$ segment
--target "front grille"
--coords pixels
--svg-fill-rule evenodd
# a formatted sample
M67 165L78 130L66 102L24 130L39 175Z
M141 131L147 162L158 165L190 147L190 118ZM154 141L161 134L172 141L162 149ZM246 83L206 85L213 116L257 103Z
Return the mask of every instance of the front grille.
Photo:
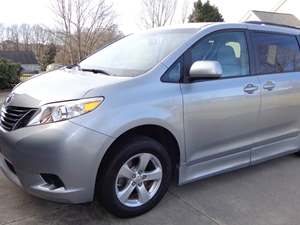
M0 125L7 131L11 131L20 128L25 127L28 123L34 114L36 113L37 109L31 108L20 107L12 106L8 106L6 107L2 107L1 112L0 121Z

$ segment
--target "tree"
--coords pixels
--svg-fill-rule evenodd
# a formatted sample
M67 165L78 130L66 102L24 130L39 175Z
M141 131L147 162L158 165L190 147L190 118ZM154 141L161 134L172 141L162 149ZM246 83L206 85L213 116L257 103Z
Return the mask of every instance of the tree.
M0 89L11 88L15 85L19 83L20 79L20 76L21 66L18 64L13 63L3 59L0 59Z
M198 0L198 1L194 3L194 8L192 13L189 18L189 22L224 22L223 17L216 6L212 5L211 5L209 0L205 3L203 4L201 0Z
M4 41L6 36L5 35L5 27L1 22L0 25L0 42L1 50L5 49L3 47L3 41Z
M143 8L142 19L143 27L147 28L151 28L163 26L167 24L171 24L176 10L177 4L177 0L142 0L142 10Z
M48 45L51 43L51 39L52 33L47 29L43 26L39 25L33 25L31 29L31 34L30 39L31 45L31 49L35 54L37 58L39 63L41 64L41 62L45 53L47 45Z
M186 23L188 18L188 13L190 8L191 0L185 0L182 2L181 11L181 21L182 23Z
M19 30L18 25L15 24L11 26L6 28L6 33L7 39L13 42L14 44L14 49L11 50L14 50L19 51L19 42L20 40L19 35L20 37L19 32Z
M45 71L48 65L49 65L55 62L56 52L57 54L57 49L55 45L56 44L50 43L52 44L48 45L45 51L45 53L43 57L42 56L41 64L42 70Z
M69 63L77 63L97 48L102 35L103 34L115 28L115 24L113 23L114 13L112 9L112 5L107 4L107 0L54 0L53 10L57 18L59 38L61 37L69 58Z
M30 38L32 30L31 31L31 26L27 24L22 24L19 28L19 32L21 36L21 40L24 45L24 50L29 50L29 46Z

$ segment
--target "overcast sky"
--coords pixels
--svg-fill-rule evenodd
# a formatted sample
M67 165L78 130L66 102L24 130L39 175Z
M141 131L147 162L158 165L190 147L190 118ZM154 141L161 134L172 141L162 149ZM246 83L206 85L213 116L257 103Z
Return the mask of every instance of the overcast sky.
M50 27L54 27L54 18L50 6L51 0L0 0L1 5L0 10L0 23L9 24L16 24L27 23L31 24L40 23L44 24ZM216 5L219 9L227 22L238 22L244 14L253 9L260 10L272 10L281 0L211 0L211 3ZM116 14L118 15L116 21L120 28L125 34L135 32L141 29L138 23L141 16L140 0L107 0L113 2ZM181 17L180 10L183 1L188 1L192 4L194 0L179 0L179 8L176 14L175 21L179 22Z

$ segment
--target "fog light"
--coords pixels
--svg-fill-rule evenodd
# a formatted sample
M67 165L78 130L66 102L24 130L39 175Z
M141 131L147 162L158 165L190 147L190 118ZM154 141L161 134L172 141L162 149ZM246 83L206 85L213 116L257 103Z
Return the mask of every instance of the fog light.
M57 175L51 174L41 174L41 176L43 179L47 184L48 188L52 190L57 189L63 187L65 187L64 183L62 181Z

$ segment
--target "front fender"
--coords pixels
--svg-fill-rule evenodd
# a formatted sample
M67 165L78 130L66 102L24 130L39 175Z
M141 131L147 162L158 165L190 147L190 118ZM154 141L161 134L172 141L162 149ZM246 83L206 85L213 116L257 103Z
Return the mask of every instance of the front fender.
M73 122L79 125L96 131L112 137L115 139L127 131L140 126L147 125L155 125L160 126L170 131L176 139L179 145L181 152L185 152L184 143L183 110L182 96L179 84L172 84L159 82L155 83L143 80L142 84L137 83L129 88L124 89L120 87L104 94L105 100L101 106L94 111L82 116L72 119ZM185 160L185 154L180 158Z

